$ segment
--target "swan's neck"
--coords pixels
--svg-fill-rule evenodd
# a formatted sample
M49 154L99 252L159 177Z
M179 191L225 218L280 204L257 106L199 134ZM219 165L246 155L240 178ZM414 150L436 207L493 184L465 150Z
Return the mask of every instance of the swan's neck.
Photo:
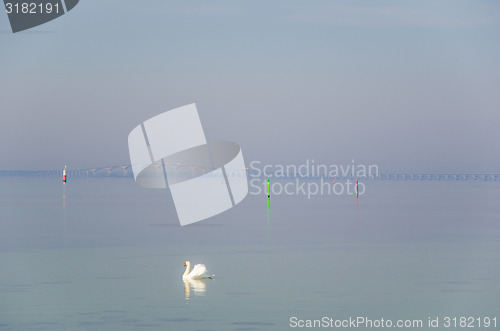
M182 277L184 278L182 279L186 278L189 273L190 269L190 262L188 262L190 261L186 262L186 268L184 273Z

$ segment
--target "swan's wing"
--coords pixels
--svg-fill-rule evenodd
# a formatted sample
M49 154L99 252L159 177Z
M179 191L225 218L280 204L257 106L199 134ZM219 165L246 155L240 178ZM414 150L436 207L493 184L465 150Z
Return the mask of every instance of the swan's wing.
M207 270L204 264L196 264L193 268L191 272L189 273L188 277L193 278L203 277Z

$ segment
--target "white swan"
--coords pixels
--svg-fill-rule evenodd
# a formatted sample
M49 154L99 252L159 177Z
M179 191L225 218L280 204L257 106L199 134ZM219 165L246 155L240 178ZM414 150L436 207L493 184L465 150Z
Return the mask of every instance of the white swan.
M207 271L206 266L203 264L197 264L196 263L190 273L190 266L191 266L189 261L186 261L184 265L186 268L184 273L182 277L183 280L188 279L188 280L197 279L203 279L210 278L210 279L214 277L214 275L210 276L205 275Z

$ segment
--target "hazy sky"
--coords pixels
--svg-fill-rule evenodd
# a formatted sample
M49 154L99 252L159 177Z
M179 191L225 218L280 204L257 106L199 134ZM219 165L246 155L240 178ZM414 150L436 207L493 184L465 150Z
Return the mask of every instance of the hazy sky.
M71 169L129 164L127 135L140 122L169 109L196 102L208 140L228 140L240 143L247 164L254 160L272 164L301 163L313 158L316 163L347 164L351 162L379 165L381 171L433 171L440 172L471 171L500 172L500 1L352 1L172 1L82 0L73 10L60 18L28 31L12 34L6 13L0 12L0 169L61 169L66 163Z

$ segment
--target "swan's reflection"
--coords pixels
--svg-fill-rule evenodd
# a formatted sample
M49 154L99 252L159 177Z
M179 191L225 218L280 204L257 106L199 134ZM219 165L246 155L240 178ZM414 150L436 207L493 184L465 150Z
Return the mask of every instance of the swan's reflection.
M185 278L187 279L183 279L184 283L185 299L189 299L190 297L191 291L191 287L195 296L204 296L206 291L206 283L205 279L189 279Z

